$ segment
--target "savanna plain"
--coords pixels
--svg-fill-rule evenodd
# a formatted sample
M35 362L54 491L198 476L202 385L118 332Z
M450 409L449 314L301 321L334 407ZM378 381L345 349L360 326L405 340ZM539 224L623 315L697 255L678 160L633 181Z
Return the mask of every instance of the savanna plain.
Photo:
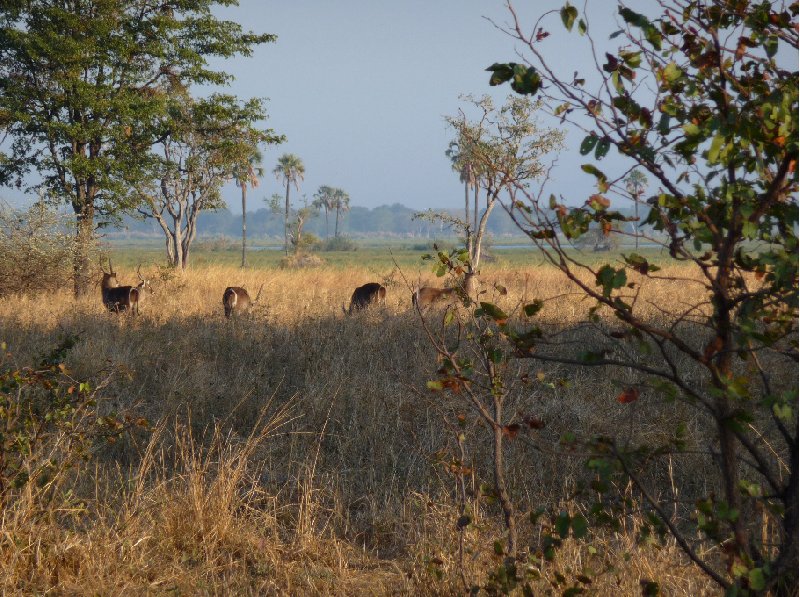
M417 259L370 259L355 251L338 265L287 271L253 257L246 270L209 252L198 254L193 266L180 276L146 261L142 269L154 282L138 317L107 313L99 293L77 300L68 293L0 298L0 338L5 344L5 367L37 363L67 336L75 339L63 362L67 375L97 387L97 408L108 413L125 413L138 424L67 471L57 498L42 499L35 485L5 508L0 524L0 590L5 594L323 594L358 595L463 593L464 581L480 585L501 559L492 548L504 531L498 505L480 489L491 480L491 437L460 394L430 391L425 382L436 378L437 358L420 315L411 306L412 285L446 283ZM587 505L576 489L591 480L585 455L560 441L566 432L581 436L610 433L631 439L667 437L680 422L686 426L688 444L702 449L652 465L649 481L669 501L679 503L707 490L705 431L711 423L689 406L645 394L633 404L617 400L624 386L637 382L633 371L549 364L534 358L516 361L507 421L539 420L505 443L510 491L519 509L520 543L532 554L541 553L540 528L528 516L542 506L550 513L584 511ZM634 506L619 528L592 531L591 542L568 538L553 560L538 566L533 585L536 594L559 594L573 583L596 594L640 595L644 581L657 580L666 595L697 595L717 592L671 542L642 541ZM478 290L511 314L536 298L544 301L538 324L562 332L556 351L578 351L591 344L602 345L602 331L616 325L601 312L599 322L587 326L587 311L593 306L555 269L529 253L484 265ZM674 281L644 280L638 302L654 321L701 298L699 285L683 282L678 296ZM342 311L355 287L372 280L387 286L386 304L348 317ZM243 285L253 295L263 285L260 299L250 314L226 321L221 299L226 285ZM444 309L423 313L429 331L456 339L459 318L469 314L463 305L451 324L443 329ZM135 283L135 266L143 257L117 249L110 253L124 283ZM459 476L465 479L470 525L460 530ZM681 266L667 266L663 277L682 277ZM675 507L676 518L689 515Z

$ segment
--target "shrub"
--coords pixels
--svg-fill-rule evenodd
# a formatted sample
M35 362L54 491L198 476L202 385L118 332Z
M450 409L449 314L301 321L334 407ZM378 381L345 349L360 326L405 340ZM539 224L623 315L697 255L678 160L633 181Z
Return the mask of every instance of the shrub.
M326 252L335 251L358 251L358 245L350 238L341 236L327 239L321 243L319 249Z
M318 256L304 253L297 253L281 258L279 265L282 269L297 269L320 266L324 264L324 260Z
M72 266L75 248L74 237L68 231L68 219L42 203L37 203L26 211L15 210L7 206L0 206L0 296L16 293L26 293L40 291L51 291L72 285Z
M41 491L40 497L46 498L53 494L49 490L57 487L65 472L90 458L99 447L114 442L133 420L130 416L124 420L111 415L102 416L97 407L99 394L111 378L111 373L106 372L104 378L95 384L73 379L64 363L67 354L77 341L77 336L66 336L37 366L18 367L11 364L11 356L2 344L4 355L0 361L0 469L0 505L7 505L15 493L29 484Z

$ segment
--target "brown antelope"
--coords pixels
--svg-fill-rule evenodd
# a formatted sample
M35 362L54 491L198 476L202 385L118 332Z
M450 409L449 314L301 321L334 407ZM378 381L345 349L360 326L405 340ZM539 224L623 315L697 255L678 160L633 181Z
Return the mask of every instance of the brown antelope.
M153 291L149 281L141 276L140 269L141 265L137 267L137 276L140 282L135 286L119 286L111 261L109 259L109 273L103 272L103 279L101 283L103 299L104 304L109 311L116 312L129 312L134 315L139 315L139 308L144 299L144 291L146 290L152 293Z
M421 310L438 303L457 301L462 293L469 295L474 291L475 284L474 273L467 273L459 286L448 288L422 287L418 288L412 295L412 305Z
M255 299L251 299L247 290L242 287L229 287L225 289L223 296L223 304L226 318L229 318L233 315L238 315L248 313L252 307L259 299L264 284L262 284Z
M365 309L371 305L385 302L386 290L381 284L372 282L356 288L352 295L348 311L342 306L343 311L348 315L352 315L356 311Z
M109 272L107 272L103 269L101 263L101 270L103 274L101 285L102 300L105 307L111 311L113 308L113 304L110 297L110 290L119 287L119 284L110 259L109 257Z

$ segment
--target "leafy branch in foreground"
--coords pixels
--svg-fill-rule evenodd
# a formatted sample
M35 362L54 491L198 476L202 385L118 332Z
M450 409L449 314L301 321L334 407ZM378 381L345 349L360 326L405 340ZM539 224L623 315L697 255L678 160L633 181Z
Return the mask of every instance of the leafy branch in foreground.
M661 1L659 14L647 15L619 5L621 45L596 52L588 15L567 4L561 12L563 26L586 42L587 61L561 74L552 56L543 16L528 34L510 2L511 25L504 30L526 48L530 65L492 64L492 86L509 81L516 92L537 95L551 114L587 134L578 151L600 163L614 148L626 166L583 164L582 170L594 178L598 191L577 208L553 196L546 200L521 184L507 184L506 210L552 264L596 304L586 316L595 322L606 312L618 323L601 344L571 358L537 349L541 341L519 342L519 357L638 371L646 376L648 394L686 402L708 421L707 439L714 445L712 491L697 498L692 519L674 523L657 497L641 480L636 471L663 452L681 453L675 446L626 446L611 436L597 439L606 454L593 463L599 469L627 474L652 512L696 565L728 592L791 594L797 587L798 547L797 301L798 297L797 235L798 73L794 59L783 65L783 52L796 56L798 4L760 2L714 3ZM622 254L619 263L585 264L566 246L596 225L609 235L615 222L627 219L611 207L613 196L625 197L625 179L635 167L652 179L659 190L646 200L650 211L645 220L656 232L641 237L690 269L683 276L665 274L641 253ZM647 299L648 282L655 279L672 287L669 305ZM695 304L681 303L687 284L701 289L705 299ZM697 531L718 550L700 549ZM631 392L619 401L633 402L640 396Z

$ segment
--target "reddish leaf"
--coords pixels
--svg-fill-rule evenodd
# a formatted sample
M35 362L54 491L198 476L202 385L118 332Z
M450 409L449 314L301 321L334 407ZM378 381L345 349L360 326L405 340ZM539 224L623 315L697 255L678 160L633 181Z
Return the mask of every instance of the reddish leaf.
M512 425L507 425L502 428L502 433L511 439L516 438L518 434L521 427L519 424L510 424Z
M524 420L527 425L532 429L538 430L544 428L545 424L544 421L536 417L526 417Z
M640 391L636 388L627 388L617 397L617 401L622 404L626 404L634 402L638 399L640 395Z

